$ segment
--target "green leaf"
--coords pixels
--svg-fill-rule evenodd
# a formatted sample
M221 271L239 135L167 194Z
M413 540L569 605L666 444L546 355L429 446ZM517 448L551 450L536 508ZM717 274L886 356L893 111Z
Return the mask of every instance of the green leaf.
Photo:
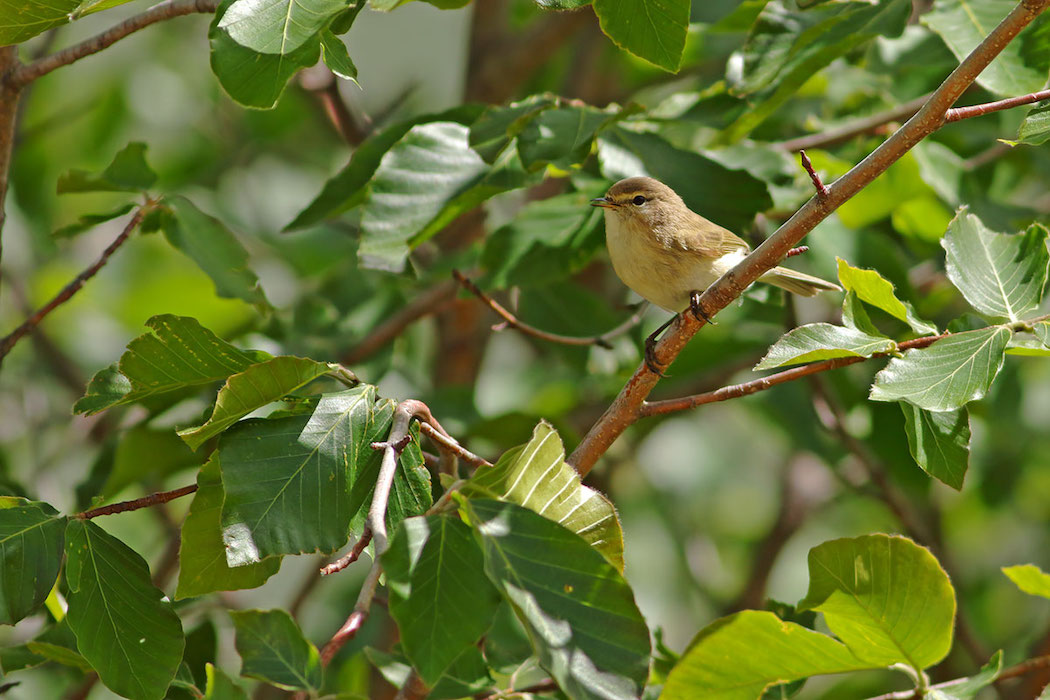
M69 625L67 617L49 627L26 644L29 651L43 659L49 660L85 672L93 670L90 664L78 650L77 639Z
M549 423L544 421L535 427L529 443L508 450L493 467L480 467L460 489L460 493L470 498L496 499L521 505L555 522L584 539L620 571L624 569L623 550L623 536L618 517L612 503L598 491L582 485L578 473L564 461L564 449L560 436Z
M202 212L191 202L183 197L176 196L164 199L174 216L164 218L163 229L166 239L176 248L192 259L213 280L217 295L227 298L239 298L249 303L264 306L268 305L255 274L248 267L248 253L234 235L218 220Z
M602 218L600 209L587 205L592 193L573 192L530 203L525 206L512 221L501 227L487 237L481 259L489 274L485 286L504 288L512 286L539 286L559 281L583 268L605 244L599 225Z
M131 202L109 212L97 214L87 214L83 215L75 222L62 227L54 231L52 235L56 238L70 238L93 228L98 225L122 216L134 209L136 205Z
M58 193L109 192L138 192L146 190L154 184L157 176L147 164L145 159L146 143L134 142L129 144L115 155L113 160L102 173L95 175L82 170L74 169L59 177L57 189Z
M969 447L971 434L968 411L964 408L952 411L934 412L923 410L903 400L900 404L905 417L905 427L910 451L917 464L927 473L957 490L961 490L968 465L970 451Z
M460 499L461 504L482 544L486 572L527 628L541 666L550 673L562 691L571 698L637 698L647 678L650 652L649 632L635 602L632 591L618 570L581 538L560 525L518 505L496 501Z
M870 535L829 541L809 550L810 589L798 609L821 611L831 632L848 647L858 659L873 666L886 666L902 662L918 672L942 660L950 650L955 610L954 591L946 573L928 550L901 536Z
M887 401L904 400L929 411L952 411L984 396L1001 367L1011 332L1003 327L993 326L988 328L949 335L926 348L909 350L900 358L893 358L877 375L869 396L872 400Z
M598 18L601 29L617 46L669 72L677 72L681 64L689 24L691 0L645 0L641 3L631 0L594 0L593 9Z
M681 196L689 208L720 225L740 232L750 225L756 214L771 208L773 203L765 183L743 170L731 170L714 160L689 150L680 149L656 134L631 131L620 125L613 125L602 132L599 138L599 159L603 175L611 180L640 175L652 176L670 186Z
M7 496L0 497L0 624L12 625L39 608L44 602L55 583L61 565L66 519L47 503Z
M162 592L151 584L148 565L137 553L90 521L71 519L66 530L66 579L69 589L67 620L77 639L78 649L96 671L103 683L117 694L141 700L161 699L175 676L183 657L184 639L181 622Z
M219 338L193 318L165 314L152 317L145 324L151 331L131 341L116 366L103 369L93 377L84 396L74 404L73 413L90 415L115 406L136 402L145 398L189 387L210 384L244 370L261 359L258 353L245 352Z
M333 551L345 544L353 511L349 491L368 461L377 461L380 454L370 448L371 442L384 439L391 419L388 414L376 415L374 385L362 385L349 390L322 396L313 414L274 419L251 419L241 422L223 434L218 447L225 498L222 514L223 534L229 566L236 567L274 555Z
M1030 564L1002 568L1003 573L1015 583L1020 590L1026 594L1050 598L1050 574L1046 574L1039 567Z
M239 44L219 23L234 0L227 0L219 6L208 33L211 49L211 67L223 88L231 98L243 106L264 109L269 109L275 106L290 78L301 69L314 65L320 57L320 37L318 32L289 53L260 53Z
M370 185L370 195L362 211L362 236L359 256L366 267L396 272L402 271L409 250L426 240L458 216L498 193L523 186L530 181L513 152L507 151L491 169L468 144L468 128L456 122L431 122L415 126L383 156Z
M224 31L237 44L258 53L287 55L311 41L316 41L315 35L325 27L333 17L347 7L344 0L234 0L217 19L217 28Z
M1027 114L1019 128L1017 138L1018 143L1030 145L1041 145L1050 140L1050 102L1033 107Z
M428 700L448 700L473 696L479 694L486 695L495 683L489 671L488 664L477 646L469 646L456 658L433 688L428 696Z
M69 22L69 15L79 6L80 0L0 0L0 46L11 45L21 43L49 29Z
M880 332L871 320L863 304L855 291L846 291L844 296L842 310L842 321L845 326L873 336L880 336Z
M457 657L472 646L491 624L499 599L499 595L485 576L482 553L469 528L455 516L434 516L404 519L391 539L389 548L382 556L383 568L387 578L390 613L397 622L404 651L427 685L433 687Z
M771 686L816 675L838 673L869 668L873 665L859 659L843 644L829 636L812 631L795 623L783 621L770 611L745 610L714 622L701 630L667 678L661 697L667 700L683 700L702 697L714 700L757 700L765 689Z
M991 316L1008 318L1013 321L1021 321L1025 314L1038 307L1043 295L1050 258L1046 245L1048 230L1039 224L1032 224L1025 233L1010 235L993 232L986 227L977 216L962 208L952 221L941 243L946 251L947 273L952 282L978 311Z
M235 645L242 660L241 675L258 679L287 690L301 690L316 691L320 689L324 677L318 650L307 641L291 616L283 610L246 610L229 612L236 630Z
M207 422L200 426L179 431L179 435L191 448L196 449L210 438L222 432L248 414L278 400L338 367L335 365L292 356L278 356L250 366L242 372L230 376L218 394L213 411Z
M898 37L905 27L911 11L911 0L884 0L878 3L860 2L842 2L830 3L818 9L788 13L780 2L767 5L754 24L742 51L742 75L731 86L732 94L749 97L749 108L723 132L722 139L729 144L738 141L757 127L794 95L804 83L835 60L875 37Z
M170 428L156 428L140 423L125 431L117 444L112 469L96 497L100 500L107 500L115 496L130 484L142 482L157 481L180 470L199 466L203 460L189 449Z
M209 662L206 666L207 682L205 693L205 700L248 700L248 694L220 669Z
M931 11L922 15L920 21L940 37L960 62L996 27L1017 4L1012 0L936 0ZM1046 71L1039 71L1026 65L1022 56L1022 46L1020 40L1007 44L991 63L977 77L977 83L991 92L1003 97L1021 95L1039 90L1045 85L1047 78Z
M795 328L783 336L772 346L754 369L761 370L839 357L870 357L876 354L892 352L898 347L893 340L864 333L855 329L826 323L814 323Z
M533 118L526 121L517 137L518 152L522 163L529 171L541 169L549 164L566 171L586 160L591 152L597 132L605 125L621 116L622 109L616 108L601 110L588 106L565 105L539 111Z
M478 116L481 108L471 105L466 105L438 114L428 114L390 126L369 136L356 148L349 163L325 184L320 194L290 223L285 227L286 231L313 225L364 202L368 192L366 186L375 173L384 155L416 125L438 121L452 121L467 125Z
M1050 348L1050 321L1043 321L1033 324L1033 333L1035 336L1045 347Z
M199 472L197 480L198 488L181 529L178 582L175 594L177 600L214 592L255 588L261 585L279 570L281 562L279 557L268 558L261 562L231 568L227 563L226 552L222 537L221 514L225 495L223 489L218 455L214 452L212 457Z
M876 271L853 267L843 259L838 258L838 277L844 289L848 292L854 292L859 299L882 310L908 325L917 333L924 335L938 333L937 327L917 317L910 303L901 301L895 293L893 284Z
M355 81L358 74L357 69L350 57L345 43L328 29L321 33L321 46L322 58L327 67L336 75L342 79Z
M927 695L930 700L973 700L979 692L994 682L999 676L1002 670L1002 650L996 652L982 668L973 676L960 680L951 681L933 686Z
M545 93L530 96L521 101L507 104L490 106L470 125L469 144L487 163L492 164L504 150L538 114L558 104L558 97Z

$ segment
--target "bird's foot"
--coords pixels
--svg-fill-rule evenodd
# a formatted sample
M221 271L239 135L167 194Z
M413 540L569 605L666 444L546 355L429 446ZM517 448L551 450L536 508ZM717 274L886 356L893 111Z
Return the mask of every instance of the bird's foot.
M658 336L663 329L661 329L646 338L645 342L644 359L647 368L653 373L660 377L666 377L655 356L655 348Z
M702 320L711 325L717 325L700 306L700 291L694 290L690 294L690 309L692 313L697 320Z

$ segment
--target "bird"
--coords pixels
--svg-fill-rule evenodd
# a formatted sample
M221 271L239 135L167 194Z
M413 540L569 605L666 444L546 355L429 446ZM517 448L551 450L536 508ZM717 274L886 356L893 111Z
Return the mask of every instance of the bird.
M698 304L700 293L747 256L751 247L737 235L692 211L672 188L654 178L640 176L623 179L612 185L604 196L591 200L591 206L604 208L606 243L614 270L624 284L653 304L675 314L689 309L698 318L711 322ZM783 267L774 267L758 279L796 294L809 297L823 291L841 291L840 286L817 277ZM674 316L646 339L645 358L650 370L662 375L652 351L660 334L673 321Z

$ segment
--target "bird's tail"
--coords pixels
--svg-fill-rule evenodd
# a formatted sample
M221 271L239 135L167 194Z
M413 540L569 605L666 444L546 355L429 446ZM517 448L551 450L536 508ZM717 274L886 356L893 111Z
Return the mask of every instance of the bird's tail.
M759 280L774 285L801 296L811 297L822 291L842 291L839 286L835 284L814 276L783 267L776 267L764 274Z

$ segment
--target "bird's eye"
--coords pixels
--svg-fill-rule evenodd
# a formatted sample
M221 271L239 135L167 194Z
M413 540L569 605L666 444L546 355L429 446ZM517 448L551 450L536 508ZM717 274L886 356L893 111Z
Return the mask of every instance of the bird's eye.
M641 195L637 195L632 200L634 205L639 206L643 204L647 201L645 197Z

